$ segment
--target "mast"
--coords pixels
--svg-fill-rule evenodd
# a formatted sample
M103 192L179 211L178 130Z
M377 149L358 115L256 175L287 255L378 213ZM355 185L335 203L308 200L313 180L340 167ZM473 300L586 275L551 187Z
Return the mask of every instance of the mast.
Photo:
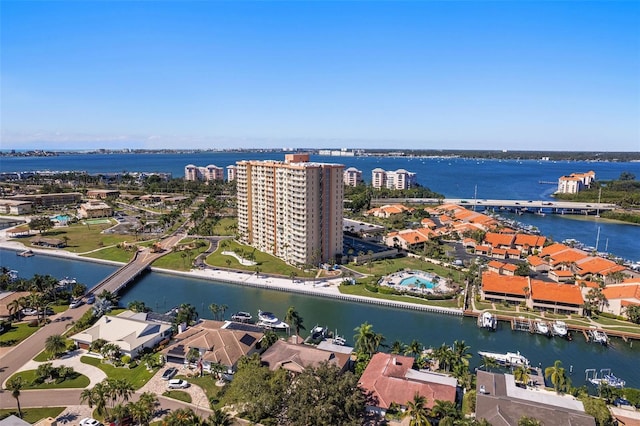
M598 250L599 241L600 235L600 226L598 226L597 236L596 240L595 249L596 253Z

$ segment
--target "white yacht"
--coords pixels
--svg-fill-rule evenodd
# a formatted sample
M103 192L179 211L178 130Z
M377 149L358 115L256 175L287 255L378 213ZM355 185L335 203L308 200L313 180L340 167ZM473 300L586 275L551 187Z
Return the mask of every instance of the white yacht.
M522 355L521 355L519 351L515 353L511 352L507 352L506 354L487 352L479 351L478 354L483 357L492 358L496 360L499 364L507 366L529 366L530 364L528 359Z
M251 321L253 317L250 313L242 311L240 311L235 313L231 316L231 320L233 321L246 323Z
M592 329L588 331L588 334L593 342L602 344L603 345L608 345L608 337L604 331L596 329Z
M267 328L284 330L289 328L288 324L280 320L271 312L264 311L258 310L258 320L257 325Z
M554 336L565 337L567 336L568 331L566 323L562 321L557 320L552 323L552 333Z
M479 320L479 324L481 328L483 328L491 330L496 330L497 326L497 317L486 310L480 317Z
M547 323L545 322L540 320L536 320L534 323L534 327L533 331L538 334L547 335L549 335L549 327Z

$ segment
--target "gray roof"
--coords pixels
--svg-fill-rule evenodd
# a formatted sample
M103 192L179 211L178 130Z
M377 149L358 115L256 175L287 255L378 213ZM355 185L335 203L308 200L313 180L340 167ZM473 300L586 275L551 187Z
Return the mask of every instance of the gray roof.
M494 426L503 426L517 425L520 418L526 416L540 420L544 424L550 425L552 424L578 426L595 426L595 420L592 416L585 414L582 403L569 395L558 395L554 393L536 388L532 389L526 389L515 386L514 376L507 374L500 374L478 371L477 379L476 419L485 419Z
M25 421L14 415L11 415L0 421L0 425L3 426L30 426L31 424Z

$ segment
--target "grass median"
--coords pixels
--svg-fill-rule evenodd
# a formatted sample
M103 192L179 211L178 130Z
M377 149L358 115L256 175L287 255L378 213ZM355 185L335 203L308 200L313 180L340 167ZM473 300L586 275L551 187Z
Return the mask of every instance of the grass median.
M102 360L97 358L86 356L81 356L81 362L83 363L94 366L102 370L109 378L122 379L126 379L133 385L135 389L138 389L148 382L150 378L154 375L158 368L148 371L146 367L140 364L133 368L123 367L116 367L110 364L101 362Z

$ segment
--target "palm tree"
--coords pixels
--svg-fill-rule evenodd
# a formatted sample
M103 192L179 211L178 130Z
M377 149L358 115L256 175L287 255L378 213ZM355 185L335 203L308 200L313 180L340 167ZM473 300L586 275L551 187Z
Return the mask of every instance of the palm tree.
M384 336L373 331L373 325L366 322L353 330L357 333L354 337L356 352L367 354L371 357L378 349L384 340Z
M525 365L520 365L513 372L516 382L520 382L522 384L526 387L529 381L530 376L528 367L524 366Z
M278 339L278 335L272 330L266 330L263 337L261 341L261 348L267 349L268 348L275 343Z
M423 348L423 345L415 339L406 347L405 351L405 355L413 354L414 358L418 356L422 352Z
M89 389L85 389L81 392L80 397L80 401L87 404L91 409L95 406L97 414L105 417L108 416L107 403L108 394L108 390L107 385L103 382L98 382L93 388Z
M453 359L454 355L452 348L447 345L444 342L439 348L435 349L433 353L433 357L438 360L439 365L437 366L441 370L448 371L452 366Z
M174 322L177 324L185 323L190 326L198 317L198 313L196 309L192 304L184 303L179 306Z
M196 426L202 425L202 419L194 413L192 409L188 408L181 408L170 412L162 421L162 426L181 426L185 425Z
M127 402L132 394L134 393L135 389L132 383L131 383L126 379L121 379L107 378L106 381L109 396L112 402L112 403L121 402Z
M149 391L142 394L137 402L128 404L129 405L132 418L138 423L146 426L153 417L159 402L157 396Z
M565 390L569 385L570 379L567 377L565 369L562 367L562 363L560 360L556 360L553 366L545 367L545 378L550 378L556 392L560 392Z
M448 418L455 420L460 418L460 414L456 407L455 403L450 401L436 400L431 410L431 415L441 420Z
M219 308L218 304L212 303L209 305L209 309L211 312L214 320L218 318Z
M212 410L212 414L208 417L207 422L209 426L232 426L233 422L230 415L225 412L222 409L216 408Z
M63 354L66 350L66 342L64 337L58 334L55 334L48 337L45 342L45 350L51 357L56 358L61 354Z
M22 376L14 376L7 381L6 386L7 390L11 390L11 395L16 399L19 416L22 419L22 415L19 398L21 389L24 387L24 382Z
M397 340L395 341L394 341L391 347L390 353L393 354L401 354L405 352L405 344L398 340Z
M491 357L483 356L483 367L484 365L486 371L490 371L491 372L493 368L497 368L499 367L499 363L498 362L495 358Z
M297 311L296 311L294 306L290 306L285 316L285 320L284 321L292 327L294 327L296 331L296 335L299 335L300 330L305 330L303 323L303 319Z
M469 361L472 356L468 351L470 350L470 346L466 345L464 340L461 341L455 340L452 348L454 356L453 358L458 362L465 366L469 366Z
M522 416L518 421L518 426L541 426L542 424L540 421L532 417L524 416Z
M18 313L21 309L19 299L14 299L14 300L8 303L7 306L8 312L10 317L12 318L19 315Z
M427 402L426 397L422 396L417 392L416 392L412 401L407 401L407 408L404 414L405 416L409 416L411 419L409 425L412 426L429 426L428 414L428 410L425 406Z

